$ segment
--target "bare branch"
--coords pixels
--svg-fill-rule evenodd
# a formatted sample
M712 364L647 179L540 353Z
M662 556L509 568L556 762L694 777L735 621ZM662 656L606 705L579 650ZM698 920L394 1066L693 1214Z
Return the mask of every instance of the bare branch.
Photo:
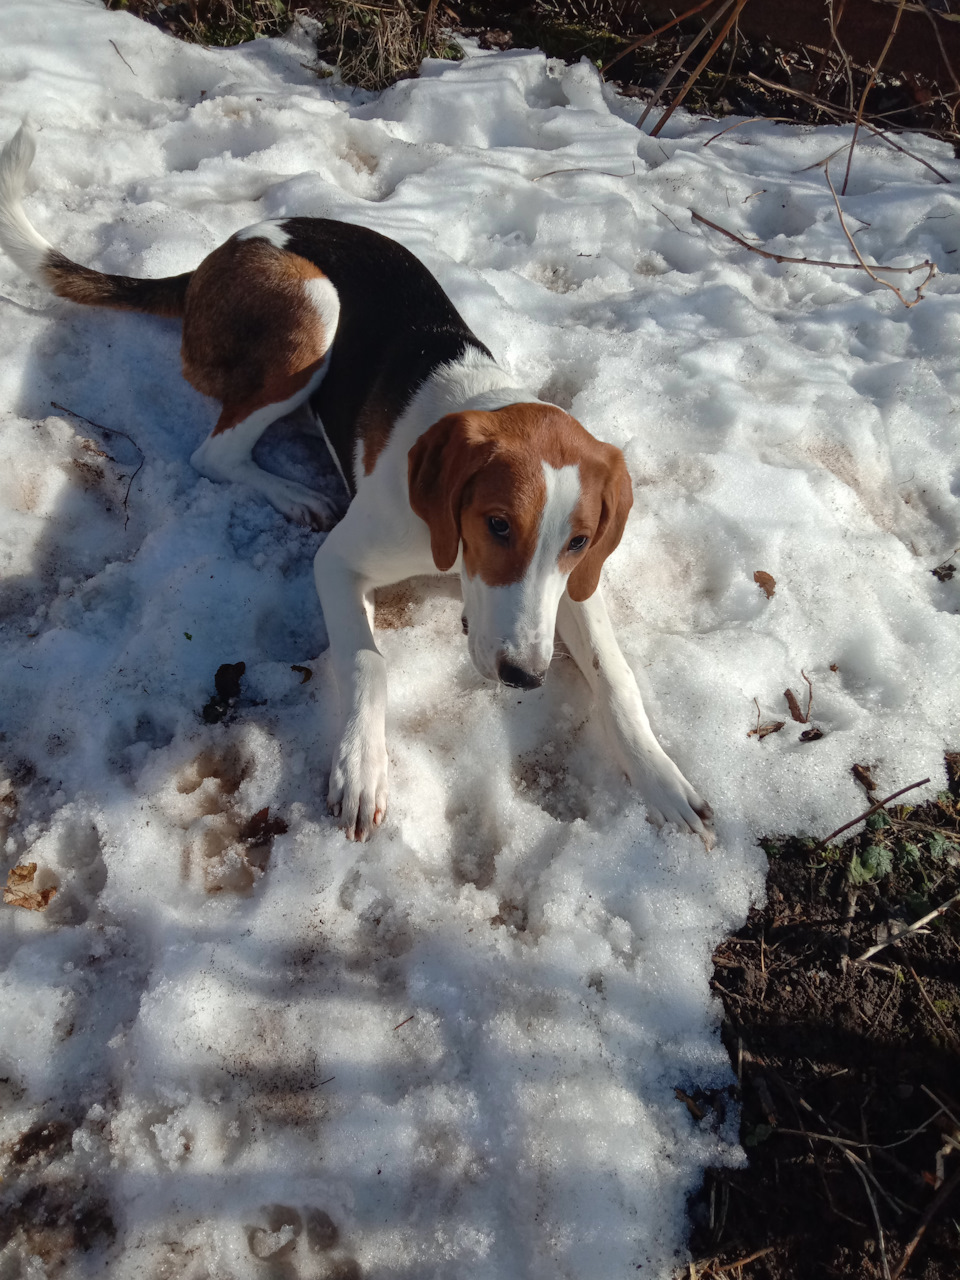
M688 78L683 87L651 131L650 137L657 136L677 108L681 105L690 89L718 49L737 20L748 0L736 0L734 9L697 66Z
M929 783L931 779L928 777L905 787L893 793L882 800L877 802L861 815L840 827L819 842L814 848L814 852L818 851L823 848L838 835L871 816L892 800L906 793Z
M874 83L895 36L905 7L906 0L899 0L899 5L886 41L876 63L870 73L859 104L853 137L850 147L842 190L845 196L850 173L852 158L863 116L867 96Z
M640 37L617 55L601 68L601 75L606 75L610 68L623 58L634 52L645 44L650 42L671 28L708 7L715 0L704 0L655 30Z
M694 50L709 32L712 23L722 17L733 4L735 0L723 0L716 13L706 21L702 29L694 38L690 44L670 67L658 85L651 100L647 105L637 122L637 128L641 128L650 112L659 102L663 94L677 73L684 65Z
M774 253L751 244L736 234L704 217L695 211L689 210L693 219L708 226L726 236L743 247L765 258L782 263L828 267L832 269L859 270L866 270L866 265L859 262L847 263L796 257ZM871 270L902 274L911 274L919 270L928 269L928 278L937 271L934 263L926 261L909 267L876 266ZM921 288L927 284L926 279Z
M923 299L923 291L936 273L936 266L932 262L924 263L928 268L928 274L916 289L916 297L912 300L908 301L896 286L876 275L876 270L890 270L890 268L870 268L865 262L846 225L837 194L829 175L829 161L824 166L824 174L834 200L841 227L862 268L876 282L891 290L908 309L918 304Z

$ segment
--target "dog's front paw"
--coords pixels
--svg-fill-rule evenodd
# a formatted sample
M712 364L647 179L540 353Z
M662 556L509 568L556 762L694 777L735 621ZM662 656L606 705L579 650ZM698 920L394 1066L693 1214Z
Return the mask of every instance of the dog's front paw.
M640 787L648 811L648 820L659 828L667 824L672 824L682 831L688 831L698 836L708 851L712 849L716 841L711 807L698 793L667 757L673 776L668 776L666 770L648 775Z
M625 772L646 802L648 821L659 828L671 823L681 831L688 831L698 836L708 851L714 847L715 839L712 809L658 745L656 752L641 751L624 761Z
M328 793L328 807L349 840L361 842L368 840L382 822L386 812L387 800L388 759L384 740L365 739L362 735L347 733L339 745L331 770Z

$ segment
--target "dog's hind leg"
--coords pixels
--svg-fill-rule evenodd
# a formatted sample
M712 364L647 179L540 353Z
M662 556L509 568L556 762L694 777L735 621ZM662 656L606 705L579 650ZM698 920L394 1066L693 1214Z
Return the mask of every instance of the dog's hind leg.
M320 530L331 529L342 514L342 506L304 485L267 472L253 461L251 451L268 426L303 403L319 383L325 370L322 363L307 383L283 400L275 400L255 406L225 403L216 427L191 456L191 463L198 472L210 479L244 484L262 495L280 512L292 520Z
M267 473L252 460L251 451L266 427L307 400L324 378L339 317L339 298L333 285L313 264L264 238L240 234L209 256L196 271L186 294L182 353L185 378L200 391L222 401L222 412L210 435L191 456L194 467L210 479L243 483L263 495L275 508L292 519L326 530L342 514L338 504L305 486Z

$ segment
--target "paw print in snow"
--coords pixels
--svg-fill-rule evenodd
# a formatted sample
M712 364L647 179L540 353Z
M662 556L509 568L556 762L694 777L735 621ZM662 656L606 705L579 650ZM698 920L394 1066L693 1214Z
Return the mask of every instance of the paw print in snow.
M340 1247L340 1232L330 1215L320 1208L308 1207L301 1210L287 1205L276 1204L264 1207L259 1216L262 1222L247 1226L247 1240L250 1251L263 1265L262 1274L272 1280L362 1280L362 1271L354 1258L345 1255Z

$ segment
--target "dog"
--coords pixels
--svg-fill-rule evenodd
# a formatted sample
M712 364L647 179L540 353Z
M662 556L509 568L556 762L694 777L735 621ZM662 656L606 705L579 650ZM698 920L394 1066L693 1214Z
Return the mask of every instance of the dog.
M36 146L26 123L0 154L0 245L28 276L74 302L181 318L183 375L196 389L221 403L219 419L190 460L202 476L248 485L286 516L329 532L316 556L314 571L341 699L341 730L330 773L327 804L350 840L366 841L382 823L387 809L388 761L385 731L388 674L373 633L373 589L426 573L460 573L463 603L462 623L474 666L484 678L528 691L542 685L558 635L590 685L613 755L646 804L649 821L697 834L709 850L714 840L711 810L659 745L649 725L635 678L616 641L599 586L603 563L619 544L632 502L631 482L621 451L596 439L569 414L515 384L467 326L432 274L405 248L371 229L321 218L291 217L262 222L235 233L190 273L151 280L104 274L69 261L32 228L20 203ZM344 518L326 497L258 468L250 453L266 426L308 401L351 498Z

